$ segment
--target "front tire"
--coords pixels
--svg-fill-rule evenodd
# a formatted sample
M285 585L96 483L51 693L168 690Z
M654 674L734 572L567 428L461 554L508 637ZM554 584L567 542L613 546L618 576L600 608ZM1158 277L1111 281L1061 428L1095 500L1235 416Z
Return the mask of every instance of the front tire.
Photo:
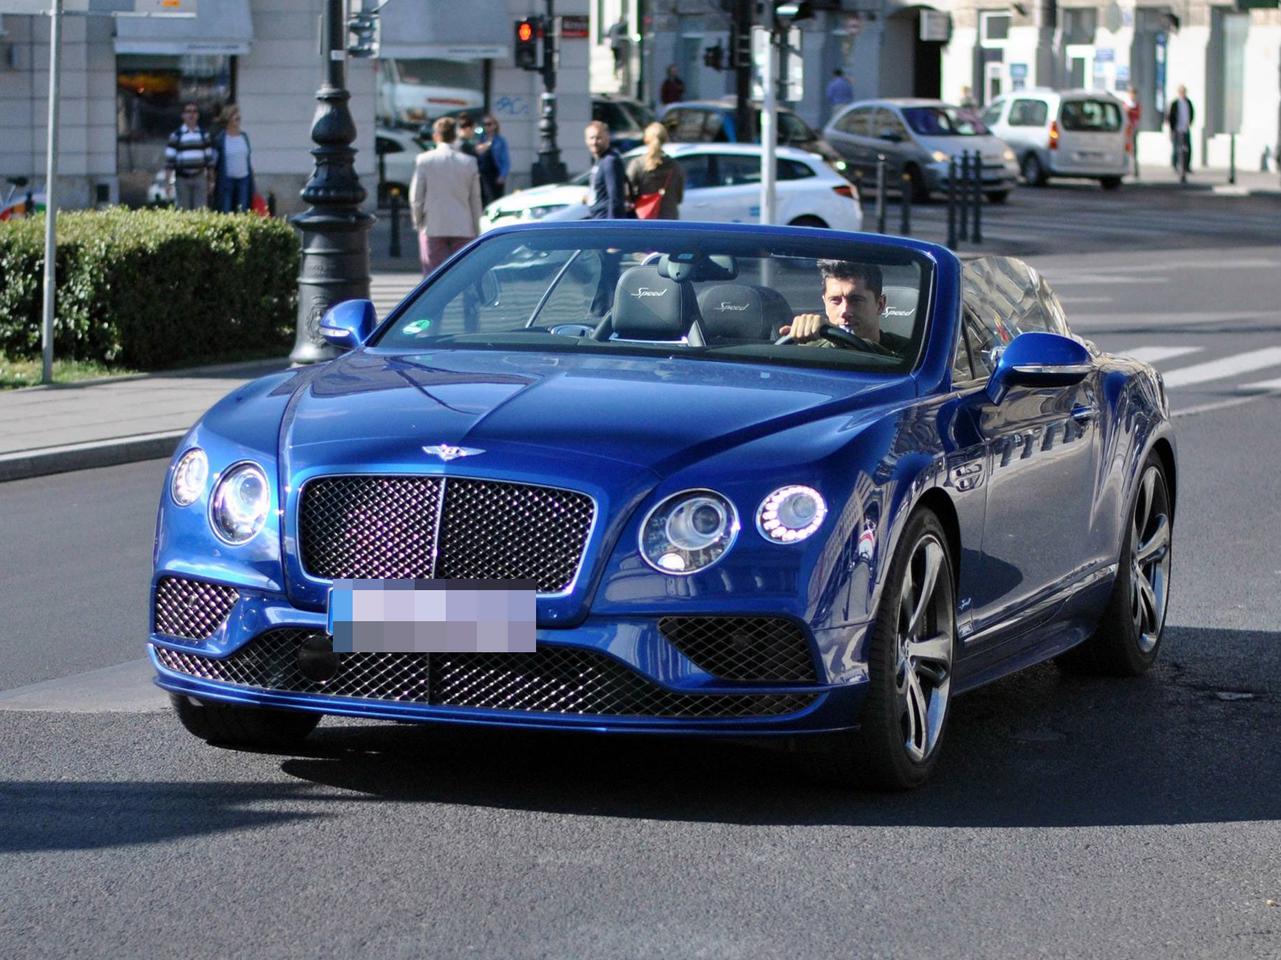
M1129 516L1116 577L1108 604L1096 630L1087 640L1055 660L1068 673L1113 676L1139 676L1150 668L1158 657L1168 603L1171 562L1172 506L1164 467L1154 452L1145 462Z
M1024 156L1020 166L1022 175L1026 183L1031 186L1040 187L1045 185L1047 178L1044 168L1038 156L1034 153L1029 153Z
M936 515L921 509L910 518L888 574L868 648L869 685L859 730L832 736L810 766L822 779L885 790L903 790L920 786L928 779L938 759L948 719L956 631L953 566L946 535Z
M1122 184L1122 178L1118 176L1110 176L1101 178L1100 183L1103 190L1111 191L1118 190Z
M1011 192L1007 190L1000 190L987 193L987 197L990 203L998 205L1006 203Z
M188 732L212 744L269 750L294 748L313 731L321 719L318 714L231 705L195 699L186 695L170 693L170 700L177 717Z
M793 219L789 223L790 226L805 226L819 228L827 228L828 224L819 217L811 215L803 215Z

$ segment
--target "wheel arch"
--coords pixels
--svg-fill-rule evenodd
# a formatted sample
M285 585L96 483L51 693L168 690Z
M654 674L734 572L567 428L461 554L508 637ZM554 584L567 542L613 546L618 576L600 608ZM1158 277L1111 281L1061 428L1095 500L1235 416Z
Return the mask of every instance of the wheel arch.
M1177 504L1177 470L1173 447L1165 436L1157 438L1152 447L1152 452L1156 454L1160 460L1166 476L1169 492L1171 513L1175 512Z
M956 509L950 497L942 488L936 486L926 490L912 507L911 514L921 509L929 509L938 517L947 537L950 554L953 561L952 567L954 586L959 585L959 572L961 557L960 525Z

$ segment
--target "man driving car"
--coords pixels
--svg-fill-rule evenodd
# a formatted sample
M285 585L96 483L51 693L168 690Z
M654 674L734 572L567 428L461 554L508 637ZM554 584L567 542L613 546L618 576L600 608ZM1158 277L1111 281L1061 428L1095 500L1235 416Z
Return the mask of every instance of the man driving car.
M822 285L822 296L825 314L807 313L796 316L791 323L780 328L780 335L790 335L797 343L820 339L820 327L830 325L898 354L905 345L902 337L881 332L880 320L886 306L881 269L876 265L837 260L820 260L818 264Z

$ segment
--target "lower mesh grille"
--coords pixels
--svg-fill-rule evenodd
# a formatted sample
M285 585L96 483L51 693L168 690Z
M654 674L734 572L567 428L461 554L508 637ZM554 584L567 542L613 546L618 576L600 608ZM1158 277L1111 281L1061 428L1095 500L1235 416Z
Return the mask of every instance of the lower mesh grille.
M307 679L297 669L297 648L312 631L286 629L267 632L227 658L216 659L156 646L157 657L165 668L192 676L270 690L446 706L579 715L685 718L727 718L780 715L803 710L817 699L813 694L690 694L667 691L602 653L548 646L532 654L401 654L367 653L338 654L339 672L324 684Z
M205 640L214 634L224 621L240 596L233 587L182 578L167 576L157 582L154 617L155 631L168 636L196 640Z
M780 617L706 616L661 618L658 624L660 632L695 664L715 676L734 681L817 682L816 669L804 631L797 622Z

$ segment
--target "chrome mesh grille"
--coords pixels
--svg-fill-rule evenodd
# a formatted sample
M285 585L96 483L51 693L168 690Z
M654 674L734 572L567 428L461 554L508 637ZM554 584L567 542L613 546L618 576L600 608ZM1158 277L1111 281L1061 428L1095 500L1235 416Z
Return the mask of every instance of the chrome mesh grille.
M436 577L443 579L537 580L539 592L550 593L567 589L575 576L591 525L594 509L591 499L583 494L557 489L505 483L451 478L446 483L445 501L441 519Z
M715 676L734 681L817 682L816 669L804 631L797 622L780 617L706 616L662 617L658 624L660 632L695 664Z
M585 494L554 488L461 478L376 476L321 477L305 485L300 514L301 560L310 576L331 579L476 579L536 581L540 593L554 593L568 589L580 565L594 514L594 502Z
M167 576L161 578L156 587L154 618L154 628L157 633L175 637L196 640L205 640L214 634L224 621L239 598L238 590L229 586L176 577Z
M414 702L443 706L581 715L687 718L725 718L778 715L800 711L815 701L811 694L689 694L666 691L603 653L547 646L532 654L338 654L339 670L333 678L321 684L307 679L297 670L297 648L312 632L287 628L268 632L224 660L156 647L157 657L167 669L197 677L265 689L389 701Z

